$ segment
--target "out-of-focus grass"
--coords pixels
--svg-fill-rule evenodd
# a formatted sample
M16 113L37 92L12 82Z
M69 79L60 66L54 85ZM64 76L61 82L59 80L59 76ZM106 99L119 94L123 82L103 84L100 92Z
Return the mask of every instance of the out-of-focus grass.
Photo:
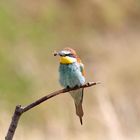
M0 67L1 67L0 70L0 87L1 99L9 102L9 103L12 102L16 102L19 98L21 101L21 98L26 99L25 97L30 94L29 93L28 90L30 82L28 78L27 80L27 77L25 77L17 73L14 68L11 61L9 60L9 56L6 56L1 50L0 53L0 64L1 62Z
M22 1L10 0L2 0L0 3L0 103L1 107L0 112L0 138L3 139L8 127L15 105L20 104L25 105L44 95L60 88L58 81L58 70L59 60L51 54L55 50L59 50L65 47L71 47L77 50L85 65L86 71L86 77L87 81L95 80L96 81L101 81L102 84L94 88L85 90L84 103L84 108L85 112L84 119L84 125L81 127L78 119L75 113L73 102L71 98L67 95L57 97L43 104L24 115L18 128L15 139L20 140L27 139L41 140L50 139L68 139L66 140L76 139L87 140L85 139L112 140L137 140L140 138L139 131L140 105L139 94L140 90L139 85L140 80L139 77L140 70L139 55L140 49L139 47L140 43L139 39L140 33L139 27L140 21L140 8L139 1L124 0L118 1L110 0L106 1L100 0L101 1L91 0L84 1L52 0L45 1L29 0Z

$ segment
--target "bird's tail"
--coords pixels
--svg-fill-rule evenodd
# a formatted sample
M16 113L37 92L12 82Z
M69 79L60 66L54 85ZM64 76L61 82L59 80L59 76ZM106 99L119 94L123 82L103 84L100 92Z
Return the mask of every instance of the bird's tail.
M82 102L81 102L78 104L75 103L76 111L77 117L78 115L80 120L81 126L83 124L82 119L83 115L84 115L83 111Z

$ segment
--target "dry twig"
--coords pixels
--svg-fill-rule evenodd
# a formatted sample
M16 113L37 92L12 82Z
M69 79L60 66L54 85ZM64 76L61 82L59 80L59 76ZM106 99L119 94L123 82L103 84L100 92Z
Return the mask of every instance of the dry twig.
M39 99L24 107L20 106L22 105L17 105L15 109L15 111L12 118L7 134L5 138L5 140L12 140L15 133L15 131L18 125L19 120L22 114L37 106L47 100L53 97L61 94L64 93L74 90L82 88L85 88L93 86L99 84L98 82L89 82L79 87L70 88L66 88L56 91L45 96Z

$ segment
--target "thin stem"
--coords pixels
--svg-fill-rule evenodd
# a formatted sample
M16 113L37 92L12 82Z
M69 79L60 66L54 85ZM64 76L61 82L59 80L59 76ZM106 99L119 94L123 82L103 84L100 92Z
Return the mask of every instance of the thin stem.
M61 94L74 90L82 88L85 88L90 87L94 85L98 84L100 83L90 82L88 83L86 83L86 84L79 87L70 88L66 88L56 91L45 96L37 100L23 108L23 110L21 111L25 112L36 106L45 101L51 98L60 94Z
M39 105L40 104L53 97L59 95L73 90L77 90L77 89L90 87L96 85L100 83L98 82L89 82L79 87L70 88L66 88L56 91L45 96L39 99L24 107L23 107L20 105L16 106L11 122L6 136L5 139L6 140L12 140L15 133L16 129L18 125L19 120L22 114Z

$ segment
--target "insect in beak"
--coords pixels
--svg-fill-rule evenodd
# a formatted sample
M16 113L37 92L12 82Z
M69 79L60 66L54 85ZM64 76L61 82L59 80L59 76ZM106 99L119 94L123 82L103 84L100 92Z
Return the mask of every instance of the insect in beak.
M58 55L58 52L54 51L53 55L56 56Z

